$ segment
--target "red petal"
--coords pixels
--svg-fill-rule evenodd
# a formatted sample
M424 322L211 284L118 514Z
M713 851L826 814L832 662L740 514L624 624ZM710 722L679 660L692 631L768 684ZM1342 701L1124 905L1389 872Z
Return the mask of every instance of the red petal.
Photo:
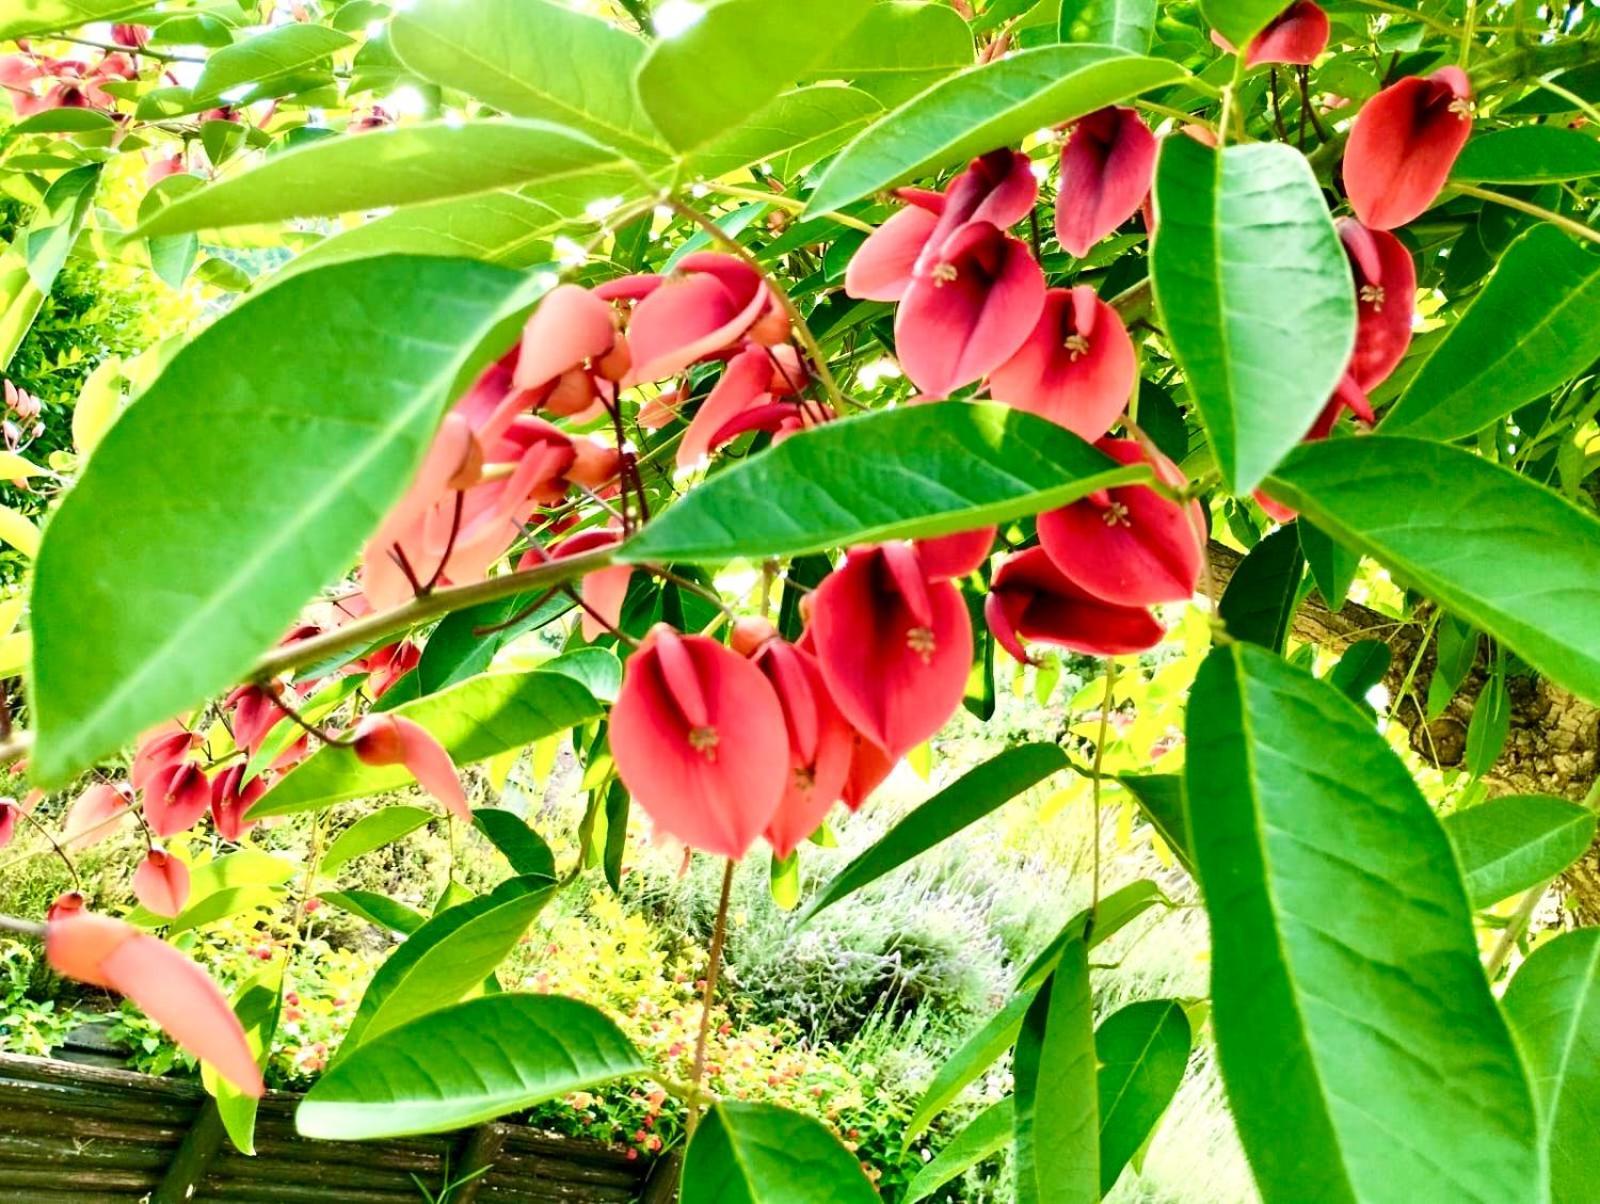
M909 206L896 214L870 235L852 257L845 274L845 292L852 298L898 302L911 283L913 268L939 220L936 215L916 206Z
M924 574L931 579L964 577L977 571L987 561L998 532L998 527L988 526L940 537L916 541L915 548Z
M1265 64L1312 65L1327 47L1330 35L1330 23L1327 14L1311 0L1298 0L1268 24L1266 28L1251 41L1245 64L1251 68Z
M214 780L210 804L214 827L223 839L237 843L257 822L246 819L250 806L265 792L266 782L258 775L247 783L243 781L245 766L235 764ZM305 747L304 738L286 752L285 756ZM283 757L271 767L280 768Z
M1372 98L1355 118L1344 161L1344 181L1351 206L1363 224L1375 230L1388 230L1406 224L1423 213L1436 199L1472 129L1470 110L1462 111L1471 96L1470 84L1461 69L1447 66L1426 79L1413 76L1401 80Z
M622 688L611 715L610 742L620 778L659 829L702 851L729 857L740 857L771 820L783 800L789 763L788 741L782 709L767 679L750 662L705 636L679 636L659 626L628 660ZM682 696L698 699L699 723L687 719ZM668 648L669 667L661 653Z
M1018 353L992 373L989 384L994 399L1052 420L1091 442L1104 436L1125 410L1137 381L1137 354L1120 316L1087 285L1048 291L1040 320Z
M1041 543L1060 571L1091 595L1125 606L1140 607L1192 598L1202 569L1204 517L1198 502L1182 507L1140 484L1108 490L1105 504L1086 499L1040 516L1037 523ZM1181 487L1184 478L1160 453L1148 453L1132 440L1104 439L1095 446L1123 465L1150 462L1165 482Z
M698 464L713 449L713 438L722 428L745 411L762 404L767 400L767 388L773 371L766 350L758 347L744 351L734 357L691 421L677 452L677 467L686 468Z
M916 576L912 597L906 597L907 573L895 571L896 558L885 548L858 549L816 589L810 633L827 688L848 721L895 759L936 733L960 704L971 664L973 643L970 621L959 591L947 581L927 582Z
M183 862L162 849L152 847L142 860L134 875L132 884L135 896L140 904L154 914L169 918L175 917L182 910L190 892L190 876L188 868Z
M211 788L201 769L191 761L175 766L149 781L144 790L144 816L154 834L164 839L178 834L194 826L210 806Z
M613 345L616 335L611 306L588 290L576 285L564 284L557 287L542 300L525 324L513 386L520 390L535 388L590 360L604 355Z
M403 763L421 785L461 821L468 824L472 823L472 812L450 755L433 735L416 722L400 716L393 716L398 733Z
M1069 254L1081 258L1096 244L1133 216L1150 191L1158 142L1134 109L1113 107L1096 111L1077 122L1062 152L1056 226L1059 243Z
M778 858L787 857L799 843L815 831L843 792L850 769L855 734L832 701L814 658L779 639L768 640L760 647L754 662L772 684L783 711L790 751L787 780L783 800L764 832Z
M615 566L594 571L583 577L581 588L581 596L586 608L594 614L584 613L582 620L583 639L592 642L618 626L633 571L630 566Z
M1014 626L1014 636L1053 644L1091 655L1112 656L1144 651L1159 643L1165 632L1147 608L1110 603L1085 591L1064 575L1041 546L1011 558L996 572L991 599L1001 598L1000 608Z
M972 160L968 167L951 181L939 219L926 248L927 255L935 258L943 255L949 239L972 222L985 222L1005 231L1027 216L1037 200L1038 182L1028 157L1020 152L1001 149Z
M996 369L1017 351L1037 322L1045 297L1044 276L1024 245L985 223L971 223L953 236L938 259L912 283L895 317L896 344L901 367L919 390L932 396L945 396Z
M630 378L634 382L657 380L676 374L697 361L734 344L761 315L770 300L768 292L758 273L734 256L717 253L700 253L686 256L679 266L684 275L670 278L636 305L627 331L634 366Z
M72 805L65 819L63 844L69 850L87 848L126 827L131 818L130 799L124 788L104 781L90 786ZM6 823L4 817L0 815L0 828ZM6 842L0 837L0 846Z
M1358 296L1359 327L1355 349L1348 371L1361 390L1370 391L1387 379L1404 357L1413 337L1416 290L1415 262L1400 240L1387 231L1371 231L1352 219L1341 219L1337 225L1352 264Z
M891 775L899 759L892 757L858 732L853 734L849 772L841 797L847 806L853 811L860 810L873 792Z

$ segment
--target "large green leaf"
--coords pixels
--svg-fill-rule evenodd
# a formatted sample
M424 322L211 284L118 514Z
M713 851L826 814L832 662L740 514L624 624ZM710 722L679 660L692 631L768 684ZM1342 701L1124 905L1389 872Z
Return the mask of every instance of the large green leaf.
M1227 38L1234 46L1242 48L1274 18L1284 11L1285 5L1279 0L1201 0L1200 9L1206 20Z
M577 132L542 121L499 119L462 123L442 122L397 126L362 134L320 139L273 156L250 169L188 193L150 218L140 229L141 234L161 234L281 221L298 217L325 216L460 197L544 181L558 181L615 168L622 162L618 153Z
M297 1109L296 1122L301 1135L326 1140L359 1140L446 1131L480 1123L584 1088L648 1069L642 1057L613 1022L591 1006L558 996L502 993L478 998L426 1015L370 1041L326 1071Z
M1218 612L1230 635L1282 653L1291 627L1306 563L1295 525L1278 528L1252 548L1238 567L1224 592Z
M361 1045L420 1016L460 1000L493 973L555 892L551 878L540 875L510 878L490 893L442 910L395 948L368 985L338 1053L341 1061Z
M859 1162L821 1122L772 1105L723 1100L714 1105L702 1120L684 1158L680 1204L873 1204L878 1199Z
M1160 235L1151 252L1152 283L1164 325L1203 419L1223 477L1235 493L1249 493L1307 433L1344 372L1354 345L1357 315L1350 268L1313 171L1303 155L1282 144L1253 144L1216 151L1189 137L1166 138L1158 161L1155 200Z
M1071 917L1059 933L1021 973L1012 999L948 1058L925 1090L902 1138L907 1145L970 1084L1013 1045L1039 988L1055 970L1067 945L1083 938L1091 911L1087 909ZM1153 883L1141 879L1102 898L1087 933L1090 949L1111 937L1155 903L1161 896Z
M972 65L974 56L973 38L968 25L955 10L940 0L878 0L849 34L829 51L824 59L811 73L817 79L846 79L886 104L897 104L943 76Z
M1544 487L1461 449L1423 440L1382 436L1328 440L1297 448L1274 477L1269 491L1313 520L1341 542L1373 558L1454 613L1494 635L1547 676L1591 701L1600 702L1600 587L1600 521Z
M149 7L150 0L36 0L24 0L22 4L9 5L0 17L0 41L10 40L24 35L68 30L93 22L117 18Z
M688 170L706 178L724 175L755 163L791 156L790 166L806 167L838 149L862 126L883 112L882 104L860 89L832 84L819 84L787 91L729 133L716 139L689 157Z
M929 1196L956 1177L1002 1150L1011 1142L1014 1123L1014 1109L1012 1097L1007 1097L990 1105L944 1145L932 1159L928 1161L907 1186L906 1204L913 1204Z
M1590 134L1554 125L1527 125L1479 134L1468 142L1452 169L1452 178L1467 181L1502 183L1529 183L1560 182L1600 175L1600 141Z
M1122 774L1117 780L1133 794L1146 818L1182 865L1193 874L1194 870L1184 803L1182 777L1178 774L1130 774Z
M1517 972L1504 996L1504 1007L1527 1062L1549 1160L1552 1204L1581 1204L1594 1198L1594 1172L1600 1161L1600 929L1588 928L1560 935L1537 948Z
M1057 507L1117 483L1142 478L1143 469L1120 466L1053 422L1002 405L953 401L898 408L831 423L795 437L691 490L620 551L627 561L719 562L743 555L783 556L860 543L949 533L1011 520Z
M409 935L427 922L427 917L407 905L375 892L353 890L340 892L321 892L319 896L322 900L368 922L401 935Z
M340 834L329 846L319 867L319 874L334 875L349 862L369 852L403 838L436 818L435 812L417 807L401 805L383 806L364 816Z
M962 776L901 820L822 888L808 908L805 919L889 873L977 821L1068 765L1066 755L1057 745L1038 743L1009 748Z
M545 591L530 595L520 595L446 615L429 637L416 671L424 695L457 683L488 669L496 654L514 640L561 617L577 605L563 593L543 598ZM479 635L479 629L493 629Z
M1596 816L1589 809L1564 799L1541 795L1522 795L1493 799L1445 817L1443 823L1458 858L1472 907L1482 909L1538 885L1561 873L1588 849L1596 834Z
M935 84L863 131L831 164L811 197L806 213L813 217L894 185L925 176L1001 146L1017 142L1037 129L1065 122L1149 90L1182 80L1188 73L1171 61L1139 56L1109 46L1052 46L1023 51L964 71Z
M1264 1201L1454 1199L1506 1203L1543 1199L1544 1167L1527 1117L1534 1105L1516 1050L1480 966L1468 903L1449 842L1414 780L1365 713L1336 690L1252 644L1214 649L1197 675L1188 703L1186 789L1194 850L1211 925L1213 1020L1228 1097Z
M218 50L210 56L193 88L193 105L200 106L218 100L235 89L250 85L259 85L242 99L253 99L258 95L270 95L273 84L301 74L354 42L349 35L321 25L307 23L291 23L257 34Z
M507 860L516 874L523 875L540 875L554 879L556 875L554 855L546 842L531 828L525 820L506 809L484 806L474 811L474 824Z
M405 65L421 77L467 93L512 116L546 120L589 135L644 162L660 161L667 153L629 83L646 53L646 44L613 23L546 0L421 0L397 12L390 26L390 45Z
M393 713L418 723L438 739L458 765L475 762L530 743L597 716L601 708L587 689L565 673L534 672L485 674L395 708ZM294 813L403 787L412 779L405 767L365 765L348 747L324 746L280 780L251 809L251 818Z
M809 0L804 4L773 4L766 0L721 0L706 7L692 26L655 41L636 75L639 100L667 141L680 152L693 150L739 126L825 59L828 52L863 19L873 0ZM602 86L614 86L621 81L612 79Z
M217 692L246 673L254 656L280 638L305 602L351 563L365 538L401 492L430 441L448 390L482 335L532 298L529 282L502 270L468 262L389 257L310 272L239 305L178 352L155 383L112 426L47 528L36 566L32 597L34 649L32 704L38 742L30 769L42 785L59 784L149 727ZM115 566L115 572L84 572L91 565Z
M1600 304L1600 258L1551 225L1537 225L1510 246L1487 285L1420 368L1404 395L1383 421L1382 431L1444 440L1469 435L1583 372L1600 354L1600 324L1592 320Z
M1058 32L1062 42L1083 42L1113 45L1137 54L1148 54L1154 34L1158 6L1156 0L1061 0Z
M1109 1193L1130 1160L1146 1142L1183 1082L1192 1041L1191 1025L1182 1005L1173 1000L1150 1000L1127 1005L1104 1020L1095 1032L1095 1050L1100 1066L1098 1079L1100 1175L1100 1192Z
M1097 1200L1100 1194L1099 1129L1096 1057L1087 945L1081 937L1068 942L1053 974L1042 986L1029 1009L1017 1040L1014 1058L1014 1139L1017 1204L1078 1204Z

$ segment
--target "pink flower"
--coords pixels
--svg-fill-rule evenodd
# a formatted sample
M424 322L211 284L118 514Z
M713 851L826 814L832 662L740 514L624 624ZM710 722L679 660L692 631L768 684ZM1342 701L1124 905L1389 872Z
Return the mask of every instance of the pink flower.
M1359 322L1356 345L1349 368L1350 375L1362 390L1371 391L1388 378L1403 359L1412 341L1416 291L1416 270L1411 256L1399 239L1387 231L1369 230L1355 220L1346 218L1336 224L1352 267L1357 294Z
M388 713L370 713L362 719L353 732L354 750L357 757L366 764L374 766L403 765L424 789L445 806L449 812L464 823L472 823L472 811L449 753L429 731L411 719Z
M736 256L715 252L697 252L684 257L674 275L659 279L636 304L628 324L628 342L632 363L629 380L633 383L658 380L674 375L701 360L736 345L773 304L769 290L758 272Z
M243 781L246 768L243 764L235 764L222 772L213 780L210 801L210 807L214 826L219 836L231 842L237 842L258 823L247 818L249 810L265 791L266 783L259 775L247 782Z
M98 782L90 786L70 807L65 818L63 845L69 850L86 848L114 834L118 829L125 828L131 819L131 791L125 783Z
M144 817L155 835L165 839L192 828L205 813L210 805L211 787L200 767L193 762L183 761L168 768L149 779L144 786Z
M1311 0L1298 0L1273 19L1250 43L1246 57L1246 66L1252 68L1265 64L1312 65L1327 47L1330 35L1330 23L1326 13ZM1214 43L1230 53L1235 53L1235 47L1220 32L1213 30L1211 36Z
M176 917L182 910L190 894L190 877L188 866L159 847L151 847L133 876L133 890L138 902L149 911L157 915L169 918Z
M1157 139L1132 108L1104 108L1080 119L1073 127L1061 155L1056 227L1059 244L1071 255L1081 258L1096 244L1136 214L1150 190L1157 153Z
M1466 73L1454 66L1443 68L1426 78L1406 77L1369 100L1354 121L1344 161L1344 180L1348 197L1358 219L1372 230L1390 230L1412 221L1434 202L1472 130L1472 89Z
M1103 437L1124 411L1137 383L1137 354L1120 316L1088 286L1049 290L1039 321L1019 351L990 375L990 390L994 399L1052 420L1090 442Z
M1144 651L1160 642L1165 631L1148 609L1109 602L1088 593L1063 574L1042 547L1035 547L1006 560L996 573L985 606L985 618L998 644L1020 662L1033 663L1022 642L1026 639L1050 643L1089 655L1112 656Z

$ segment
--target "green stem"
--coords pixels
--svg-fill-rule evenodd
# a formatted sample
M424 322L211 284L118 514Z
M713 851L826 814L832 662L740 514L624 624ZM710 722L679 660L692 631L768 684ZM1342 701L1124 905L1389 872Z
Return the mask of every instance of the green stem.
M720 975L726 934L726 926L736 865L734 858L727 858L709 953L708 966L702 998L702 1013L696 1043L690 1088L697 1100L701 1091L714 997ZM699 1104L692 1103L688 1114L687 1133L692 1137L699 1119Z
M1600 232L1569 217L1516 197L1468 184L1457 183L1452 186L1457 192L1511 208L1546 221L1581 239L1600 244Z
M806 208L806 202L782 193L774 193L723 184L718 182L708 182L703 186L711 191L727 197L761 203L768 203L792 213L798 214ZM821 215L838 224L870 234L875 232L877 227L852 216L833 211Z

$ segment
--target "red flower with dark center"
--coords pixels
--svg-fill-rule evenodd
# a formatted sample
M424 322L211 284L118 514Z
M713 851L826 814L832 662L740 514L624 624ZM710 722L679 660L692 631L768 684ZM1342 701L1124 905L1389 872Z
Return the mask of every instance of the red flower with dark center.
M1039 322L1017 354L990 375L990 392L996 400L1051 420L1091 442L1104 436L1125 410L1137 381L1137 354L1120 316L1088 286L1049 290Z
M133 891L138 902L149 911L159 916L170 918L175 917L183 909L190 892L190 877L188 866L159 847L151 847L141 862L133 877Z
M1033 663L1023 644L1024 639L1049 643L1090 655L1113 656L1145 651L1160 642L1165 631L1148 609L1111 603L1088 593L1063 574L1042 547L1035 547L1006 560L996 573L985 606L986 621L997 642L1019 662Z
M1356 385L1369 392L1388 378L1403 359L1413 337L1416 290L1416 273L1413 259L1399 239L1387 231L1372 231L1347 217L1336 223L1354 274L1357 294L1359 322L1355 349L1348 370Z
M266 783L259 775L247 782L243 781L246 767L237 763L225 770L213 780L210 803L214 827L223 839L237 843L258 821L247 819L249 809L265 792Z
M172 766L150 778L144 786L144 817L156 836L166 839L193 827L210 806L211 786L198 764L185 761Z
M1298 0L1271 21L1250 43L1246 57L1246 66L1252 68L1266 64L1311 65L1326 49L1330 36L1330 23L1326 13L1311 0ZM1235 53L1235 46L1217 31L1212 30L1212 41L1230 53Z
M1472 88L1466 73L1454 66L1443 68L1426 78L1413 76L1402 79L1370 100L1355 119L1346 151L1343 172L1346 191L1355 214L1364 225L1377 231L1401 227L1423 213L1436 199L1472 130Z
M1085 116L1074 125L1061 154L1056 226L1058 241L1069 254L1079 258L1134 215L1150 190L1157 153L1157 139L1132 108L1108 107Z
M734 255L701 251L684 257L678 266L678 274L663 279L636 303L628 325L628 340L632 361L630 383L659 380L679 373L692 364L735 345L768 308L771 296L759 273Z

